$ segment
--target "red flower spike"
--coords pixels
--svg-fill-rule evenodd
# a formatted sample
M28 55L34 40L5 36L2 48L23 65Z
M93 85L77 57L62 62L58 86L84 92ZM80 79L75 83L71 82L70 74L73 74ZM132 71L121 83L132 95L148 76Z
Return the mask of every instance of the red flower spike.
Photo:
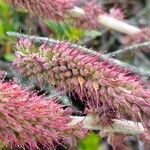
M94 115L100 115L101 124L105 126L112 123L112 120L116 118L119 119L130 119L136 121L143 121L146 123L144 118L149 118L149 112L146 108L150 107L150 91L145 89L140 79L135 76L128 75L126 71L115 66L114 66L108 62L99 61L98 59L93 56L84 53L79 49L72 49L69 44L64 43L51 46L45 45L45 47L42 46L42 51L43 55L40 55L41 51L41 47L36 53L37 61L33 59L35 54L25 54L20 53L21 57L18 57L14 64L16 69L21 70L22 74L35 79L41 79L41 82L47 82L53 85L57 88L62 90L65 92L74 92L86 103L87 107L86 111ZM32 69L28 70L25 66L29 63L32 64ZM139 108L139 113L135 112L135 105ZM65 66L65 69L68 69L68 71L61 71L62 66ZM40 64L42 70L37 69L39 68L38 62L42 62ZM59 68L55 74L55 67Z
M0 139L2 142L4 147L15 148L20 148L34 150L40 149L39 145L45 147L49 149L54 149L56 144L65 143L71 145L70 140L74 138L74 141L76 136L81 137L83 136L83 132L80 132L79 127L80 125L70 127L68 124L72 121L68 114L68 110L63 110L62 106L56 102L58 100L46 100L43 96L39 96L35 93L30 93L22 88L18 85L13 82L4 83L0 79Z
M49 0L7 0L10 4L15 6L15 7L27 10L33 14L37 16L39 16L39 15L44 18L50 18L54 20L65 20L63 19L67 16L66 15L67 10L71 9L75 5L78 0L53 0L55 1Z

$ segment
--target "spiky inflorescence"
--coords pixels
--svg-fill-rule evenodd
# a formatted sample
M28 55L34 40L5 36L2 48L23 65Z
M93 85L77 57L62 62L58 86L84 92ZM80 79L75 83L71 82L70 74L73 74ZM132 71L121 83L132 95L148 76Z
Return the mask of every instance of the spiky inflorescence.
M122 40L122 43L126 46L132 45L145 42L150 41L150 28L146 27L148 28L145 28L141 29L141 31L139 33L124 37ZM150 50L149 48L145 48L141 49L142 51L149 52Z
M0 84L0 139L2 142L4 147L15 148L23 148L23 149L27 148L31 150L40 149L39 146L42 146L48 149L54 149L56 145L65 142L71 145L71 139L75 138L76 135L82 137L82 132L79 131L78 126L69 127L68 123L70 123L71 119L68 114L68 110L63 110L62 105L58 104L56 100L47 100L42 96L38 96L34 93L30 93L23 89L18 85L13 82L3 83L1 79Z
M99 26L98 18L100 14L104 14L105 13L102 6L99 4L97 4L96 0L92 0L94 1L88 2L85 3L83 8L85 13L84 15L85 16L77 20L76 21L76 25L83 28L88 29L97 29Z
M63 20L66 16L66 14L67 10L72 9L75 4L78 0L52 0L54 1L50 0L5 0L7 1L11 4L18 8L21 8L27 10L33 14L37 15L35 16L39 16L39 15L43 17L44 18L50 18L56 20Z
M128 73L121 69L107 62L100 61L98 56L96 57L81 52L81 49L73 49L69 44L63 43L51 46L44 44L39 48L34 46L31 42L27 40L21 39L17 45L18 52L17 53L17 58L14 64L15 68L20 71L22 75L27 76L31 78L37 79L40 83L47 82L56 87L66 92L71 92L79 95L79 96L86 104L88 113L93 114L99 115L101 123L106 126L112 123L112 119L116 118L121 119L129 119L137 121L144 121L147 127L150 125L148 122L150 114L149 110L150 104L150 91L145 89L138 77L128 75Z

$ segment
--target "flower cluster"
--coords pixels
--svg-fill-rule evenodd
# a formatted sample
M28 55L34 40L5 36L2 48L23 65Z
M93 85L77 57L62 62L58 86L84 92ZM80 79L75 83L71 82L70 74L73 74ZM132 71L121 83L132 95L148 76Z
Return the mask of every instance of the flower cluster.
M104 14L105 13L102 6L98 4L96 4L98 3L94 0L90 2L87 2L85 3L83 8L85 13L83 18L81 18L76 21L76 25L83 28L88 29L97 29L99 26L98 18L100 14Z
M39 15L44 18L50 18L56 20L63 20L65 18L67 10L73 8L73 7L78 0L53 0L55 1L49 0L39 0L41 1L37 0L7 0L8 2L18 8L21 8L27 10L33 14L37 15L35 16L39 16Z
M56 102L58 100L46 100L43 96L39 96L35 93L30 93L26 90L23 89L18 85L13 82L4 82L0 79L0 139L2 142L4 147L15 148L23 148L23 149L27 148L31 150L38 149L40 145L49 149L54 149L56 144L65 143L72 144L70 140L77 136L82 137L82 132L79 131L79 126L75 125L76 126L69 127L68 123L70 123L71 119L67 110L63 110L62 106Z
M123 70L111 64L107 61L100 61L98 55L97 57L86 54L79 48L71 48L71 44L65 43L58 44L51 46L45 44L39 47L35 47L31 42L23 39L21 39L17 45L18 52L17 53L17 58L13 66L22 73L22 75L37 79L41 83L47 82L55 87L64 91L65 92L71 92L78 95L82 101L86 102L87 110L86 108L87 113L99 115L101 124L104 126L106 126L112 123L112 119L116 118L121 119L129 119L143 122L143 118L145 123L150 115L149 109L150 105L150 91L146 90L142 84L142 81L136 76L132 76ZM28 41L30 43L28 47L27 45ZM147 128L150 124L146 124Z
M148 28L145 28L141 29L141 31L139 33L124 37L122 40L122 43L126 46L137 44L145 42L150 40L150 28L146 27ZM145 48L140 50L147 52L149 51L149 48Z

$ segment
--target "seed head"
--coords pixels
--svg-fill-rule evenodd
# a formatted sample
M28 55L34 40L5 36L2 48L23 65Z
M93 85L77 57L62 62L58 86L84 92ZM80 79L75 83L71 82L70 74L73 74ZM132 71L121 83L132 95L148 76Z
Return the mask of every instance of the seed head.
M105 126L112 123L112 119L118 118L119 119L130 119L136 121L143 121L146 125L145 118L149 119L150 113L148 109L150 106L150 91L145 89L141 80L136 76L132 76L127 73L130 73L111 64L107 61L101 61L97 55L97 57L86 54L78 48L75 49L71 48L70 44L62 43L51 46L45 44L38 48L33 48L36 50L33 54L34 49L31 49L31 54L28 50L28 53L22 53L21 44L20 49L18 45L19 55L16 60L14 64L15 68L19 70L22 74L32 78L36 79L42 83L47 82L60 90L78 95L81 100L85 102L87 107L86 112L95 115L99 115L101 123ZM28 66L30 66L30 70Z
M15 148L20 148L34 150L40 149L39 146L45 147L49 149L54 149L57 144L63 143L70 144L74 143L70 143L71 139L75 139L76 136L81 137L84 135L79 131L78 126L69 127L68 123L70 123L71 119L68 114L67 109L63 111L62 105L58 104L57 100L46 100L43 96L39 96L35 93L30 93L22 88L14 82L5 82L4 84L2 80L0 82L0 139L2 142L4 147Z
M12 5L13 5L18 8L24 9L28 11L37 16L39 16L39 15L43 18L50 18L56 20L63 20L66 16L66 14L67 10L73 8L73 7L78 0L53 0L55 1L49 0L6 0Z

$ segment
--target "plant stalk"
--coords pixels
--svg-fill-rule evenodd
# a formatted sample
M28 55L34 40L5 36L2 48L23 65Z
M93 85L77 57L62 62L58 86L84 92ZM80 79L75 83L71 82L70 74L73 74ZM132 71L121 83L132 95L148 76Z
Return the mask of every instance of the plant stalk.
M136 34L140 32L142 30L137 27L135 27L132 25L130 25L126 23L123 21L118 20L109 16L110 15L103 14L105 15L99 15L98 20L98 21L100 25L109 29L112 29L125 34L130 35ZM68 11L69 16L70 16L77 19L85 17L84 16L84 11L83 9L78 7L74 7L74 8Z
M147 130L143 127L142 123L129 121L130 120L122 120L114 119L114 123L111 125L106 127L102 127L99 122L98 124L96 121L97 120L98 120L95 116L91 117L93 116L80 117L82 116L71 116L72 120L72 122L68 124L71 126L73 126L81 123L83 127L83 128L91 130L101 130L105 132L118 133L128 134L133 135L137 135L142 134Z

